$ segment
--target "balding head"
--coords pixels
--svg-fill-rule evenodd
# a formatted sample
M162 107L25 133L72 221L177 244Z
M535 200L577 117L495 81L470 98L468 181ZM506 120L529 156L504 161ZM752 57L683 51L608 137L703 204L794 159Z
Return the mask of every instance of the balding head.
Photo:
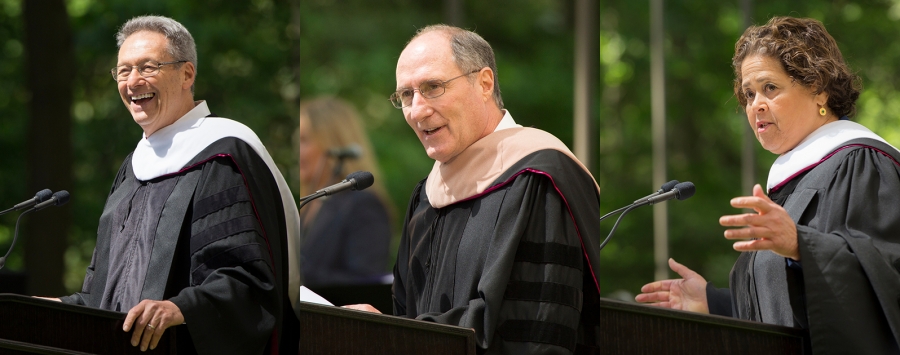
M407 122L414 130L431 158L441 162L448 162L470 145L493 131L497 126L503 114L497 103L495 72L490 66L463 63L466 67L460 67L460 57L454 54L454 33L462 30L447 26L431 26L419 32L408 44L398 59L396 75L398 92L403 94L406 100L403 110ZM427 94L422 96L423 87Z
M464 72L468 72L482 68L487 67L492 70L494 77L494 87L493 98L498 108L503 110L504 106L497 76L497 68L494 53L490 44L479 35L477 33L453 26L439 24L425 27L419 30L415 36L410 40L410 43L417 38L428 33L439 33L445 35L449 40L452 57L457 66Z

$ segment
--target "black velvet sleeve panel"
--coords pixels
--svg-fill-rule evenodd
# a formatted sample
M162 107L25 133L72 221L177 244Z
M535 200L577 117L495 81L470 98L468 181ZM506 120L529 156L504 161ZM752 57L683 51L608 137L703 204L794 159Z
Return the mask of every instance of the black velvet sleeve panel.
M239 202L205 215L191 223L190 250L190 285L170 299L182 310L193 341L198 352L222 353L232 351L240 353L262 353L268 344L281 311L268 243L262 235L253 205L249 202ZM195 195L194 210L206 209L200 203L235 186L244 186L244 178L230 159L218 158L204 163L202 176ZM239 342L235 337L242 338Z
M282 352L296 353L299 329L287 295L286 227L279 190L272 174L260 156L247 144L237 138L224 138L207 147L191 164L203 164L204 171L193 200L192 213L200 212L190 218L190 285L170 299L182 309L193 341L199 353L254 353L269 352L280 346Z

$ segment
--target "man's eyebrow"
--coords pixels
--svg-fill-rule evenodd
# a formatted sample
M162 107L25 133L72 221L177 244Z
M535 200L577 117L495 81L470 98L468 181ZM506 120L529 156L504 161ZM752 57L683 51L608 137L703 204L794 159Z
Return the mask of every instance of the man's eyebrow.
M148 62L162 62L155 59L153 59L149 57L143 57L137 59L133 61L134 65L140 65L144 64ZM119 66L126 65L121 62L117 60L117 62L116 66Z

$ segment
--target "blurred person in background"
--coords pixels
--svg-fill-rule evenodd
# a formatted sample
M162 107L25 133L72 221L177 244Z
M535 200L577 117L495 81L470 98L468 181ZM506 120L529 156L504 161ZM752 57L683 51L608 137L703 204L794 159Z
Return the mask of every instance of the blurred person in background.
M303 101L300 105L298 136L300 195L305 196L313 193L317 190L341 181L349 173L357 171L368 171L377 177L373 186L365 190L333 195L313 201L301 210L301 259L304 285L308 287L383 283L382 279L388 274L388 259L391 235L389 205L385 188L381 182L373 150L360 121L357 111L345 100L324 96Z

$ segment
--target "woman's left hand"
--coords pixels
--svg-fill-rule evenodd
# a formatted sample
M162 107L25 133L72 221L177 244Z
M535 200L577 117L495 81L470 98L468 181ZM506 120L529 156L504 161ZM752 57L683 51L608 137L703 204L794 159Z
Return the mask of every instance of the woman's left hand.
M796 225L784 208L774 202L766 196L759 184L753 186L753 196L747 196L737 197L731 200L731 206L738 208L750 208L757 212L722 216L719 221L722 226L731 227L746 227L746 228L727 229L724 233L725 238L733 240L752 239L733 243L733 248L738 251L747 251L770 250L776 254L796 260L800 260Z

